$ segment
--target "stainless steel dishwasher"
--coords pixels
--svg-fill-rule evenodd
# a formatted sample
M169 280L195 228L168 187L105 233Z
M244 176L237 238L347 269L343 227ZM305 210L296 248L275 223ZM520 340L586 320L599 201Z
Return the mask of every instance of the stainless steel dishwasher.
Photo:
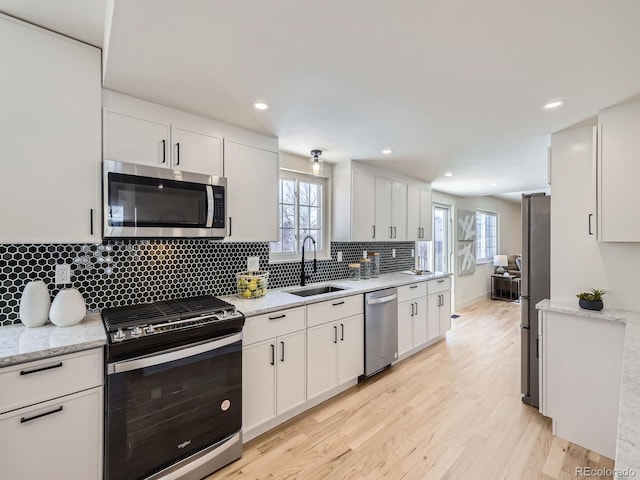
M369 293L365 295L365 360L364 377L368 377L380 371L391 364L397 357L398 342L397 323L398 314L397 291L396 287Z

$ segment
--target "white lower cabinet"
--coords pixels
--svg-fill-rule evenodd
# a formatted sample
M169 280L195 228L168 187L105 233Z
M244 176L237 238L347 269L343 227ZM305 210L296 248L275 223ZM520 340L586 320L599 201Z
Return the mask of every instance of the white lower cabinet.
M81 480L102 479L103 470L103 424L104 418L102 381L103 377L103 353L101 348L86 351L5 367L0 370L0 437L3 441L0 450L1 477L14 480L29 480L39 478L51 480Z
M302 307L293 309L280 311L247 319L245 330L243 352L243 430L246 432L306 402L306 379L305 311Z
M451 329L451 279L448 277L429 281L428 285L429 291L429 295L427 300L428 304L428 333L429 339L431 339L444 334Z
M622 322L586 317L579 312L575 315L547 311L539 312L539 341L540 412L544 415L552 418L552 433L599 454L615 459L618 427L618 418L622 377L625 326Z
M85 480L102 478L102 459L103 391L102 386L0 415L0 436L3 440L3 445L0 451L0 463L2 467L2 477L14 480L31 480L36 479L59 480Z
M310 328L307 331L307 398L311 399L363 374L364 370L364 316L360 314Z
M428 338L431 339L445 333L451 329L451 308L450 291L449 290L440 293L429 295L427 300L428 306Z
M413 349L425 344L429 340L428 331L428 319L427 300L424 296L405 302L398 304L398 355L401 356Z

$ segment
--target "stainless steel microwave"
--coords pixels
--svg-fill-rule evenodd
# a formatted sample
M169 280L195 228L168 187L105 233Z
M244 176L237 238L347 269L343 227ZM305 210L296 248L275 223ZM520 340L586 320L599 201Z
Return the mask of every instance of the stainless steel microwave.
M169 169L132 164L109 160L104 160L103 165L103 238L223 238L226 234L226 178Z

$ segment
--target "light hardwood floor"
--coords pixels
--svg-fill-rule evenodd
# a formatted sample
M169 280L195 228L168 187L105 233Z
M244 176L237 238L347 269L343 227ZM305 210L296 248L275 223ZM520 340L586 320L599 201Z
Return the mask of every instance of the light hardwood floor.
M447 339L394 366L385 372L308 411L245 445L243 458L210 476L208 480L245 479L351 479L356 480L389 479L419 480L426 479L559 479L584 478L575 472L578 466L612 470L613 461L551 435L550 420L520 401L520 358L519 305L500 301L485 301L458 312L462 316L455 321Z

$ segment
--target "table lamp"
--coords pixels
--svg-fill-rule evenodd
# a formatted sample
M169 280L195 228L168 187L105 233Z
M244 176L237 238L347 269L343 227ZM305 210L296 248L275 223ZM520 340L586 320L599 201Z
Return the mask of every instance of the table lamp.
M507 255L494 255L493 260L493 265L497 267L496 269L496 273L498 274L502 274L506 273L504 268L508 265L508 262Z

